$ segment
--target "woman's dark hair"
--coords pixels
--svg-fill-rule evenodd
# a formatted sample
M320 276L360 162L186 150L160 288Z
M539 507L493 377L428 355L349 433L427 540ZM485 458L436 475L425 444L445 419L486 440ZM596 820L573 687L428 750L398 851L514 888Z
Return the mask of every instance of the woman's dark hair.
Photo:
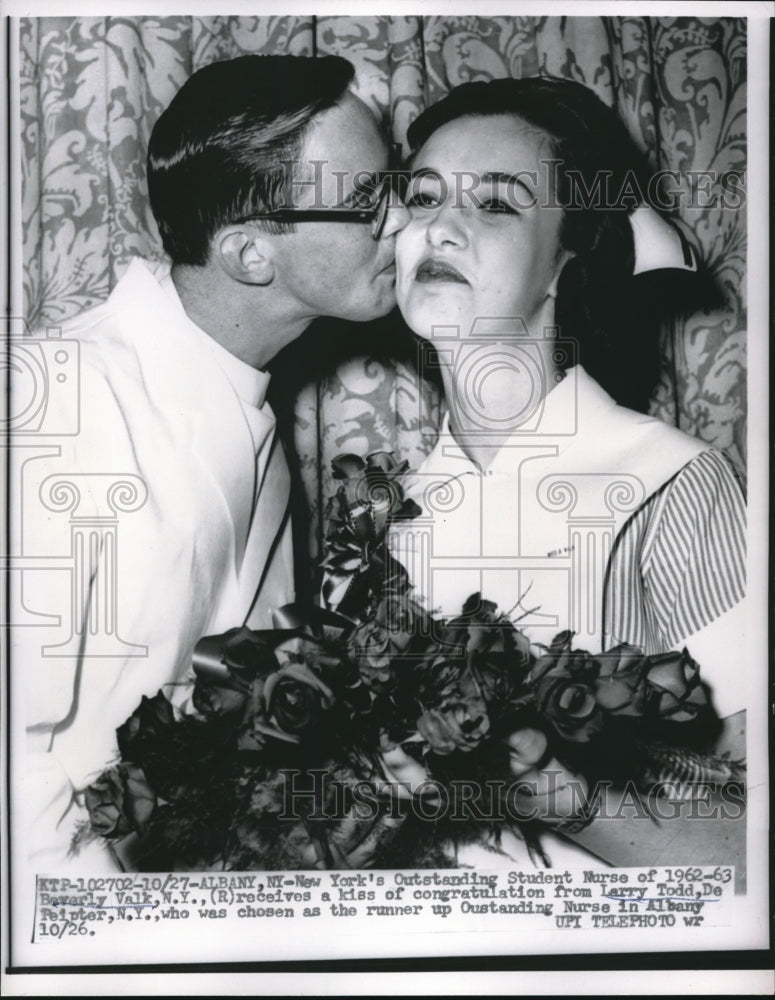
M548 134L550 155L545 167L556 180L555 199L564 209L560 238L562 246L575 254L563 270L558 284L556 315L560 338L576 342L578 362L621 402L643 409L657 374L656 330L633 330L638 317L632 317L634 248L629 212L642 202L650 178L647 166L618 115L585 86L577 82L544 77L464 83L421 114L408 129L408 140L413 153L441 126L463 117L513 115Z
M298 159L307 127L317 114L335 105L345 94L354 76L354 66L342 57L247 56L208 65L191 75L159 118L150 137L147 166L150 202L165 250L175 263L202 266L208 261L210 243L217 230L235 220L281 207L288 195L288 183L294 178L287 164ZM291 231L289 224L270 223L272 231Z

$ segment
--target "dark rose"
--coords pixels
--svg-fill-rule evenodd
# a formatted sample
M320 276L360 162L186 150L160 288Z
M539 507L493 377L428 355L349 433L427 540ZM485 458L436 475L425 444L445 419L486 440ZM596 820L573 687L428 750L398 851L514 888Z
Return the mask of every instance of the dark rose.
M706 692L700 681L698 666L684 647L681 653L675 652L649 658L646 679L650 689L652 708L659 716L669 721L680 722L690 721L709 708L709 703Z
M534 686L537 709L563 738L576 742L586 742L602 728L604 717L603 712L595 697L595 684L599 668L588 651L571 649L573 633L565 630L557 635L548 649L535 663L530 672L530 680Z
M332 473L334 479L341 480L348 484L352 482L357 482L363 473L366 466L365 460L360 456L352 454L342 454L335 457L332 461Z
M352 659L357 665L362 680L370 688L377 691L389 688L394 678L391 665L397 650L393 644L390 631L384 626L372 621L358 627L349 639L349 653Z
M640 649L626 644L622 644L607 652L597 655L594 659L598 672L594 687L595 700L608 714L642 716L646 701L647 689L643 671L647 661Z
M236 714L244 710L248 698L247 694L235 689L209 683L198 679L194 687L192 700L195 710L206 717L223 715Z
M474 749L481 743L489 728L489 720L486 714L472 712L471 708L467 703L449 704L442 709L429 709L418 718L418 730L433 752L444 756L456 750L469 751Z
M255 678L251 692L251 731L255 740L261 746L265 737L269 737L299 744L310 730L314 729L322 713L333 707L335 700L333 692L305 662L289 662L267 678Z
M507 617L499 613L496 604L485 600L478 593L470 596L463 606L463 614L448 624L451 629L461 628L466 631L462 638L468 664L477 680L487 705L494 709L503 705L519 692L532 661L529 639L516 629Z
M587 684L564 677L549 676L541 682L537 691L537 708L563 738L576 742L586 742L601 729L603 722L603 713L591 689Z
M333 691L305 664L291 663L267 679L264 691L267 715L282 730L291 734L302 734L321 711L332 707L334 703Z
M530 670L529 679L533 684L538 684L549 676L579 679L596 675L597 667L590 669L591 654L585 650L570 648L574 633L570 631L564 631L557 634L551 645L535 662Z
M174 713L171 705L161 690L152 698L143 696L139 706L124 724L116 732L118 746L123 759L142 763L144 755L153 750L167 739L170 729L175 724Z
M444 755L456 750L471 751L480 744L489 730L490 722L480 688L475 679L468 670L462 670L456 677L438 696L436 704L425 709L417 720L418 731L433 752Z
M250 797L250 811L255 817L264 814L280 814L286 806L286 777L281 771L271 771L260 781L256 782L253 786Z
M340 488L353 518L361 516L361 512L367 512L372 523L374 535L380 538L388 521L405 519L417 516L421 511L414 502L406 499L400 481L408 469L408 462L397 463L391 452L380 451L369 454L365 460L352 454L338 456L332 463L334 478L344 482Z
M355 629L348 642L350 658L357 664L361 678L368 687L376 691L388 690L394 680L393 664L395 659L405 653L414 636L427 629L427 616L421 607L407 596L389 594L380 601L373 619Z
M102 774L85 792L85 801L92 829L102 837L121 837L133 831L143 833L156 806L156 795L146 780L142 769L131 764L122 763Z
M405 650L413 636L419 632L427 633L429 628L428 615L420 605L406 594L388 594L380 601L375 613L375 621L380 625L386 628L391 634L394 646L400 650Z

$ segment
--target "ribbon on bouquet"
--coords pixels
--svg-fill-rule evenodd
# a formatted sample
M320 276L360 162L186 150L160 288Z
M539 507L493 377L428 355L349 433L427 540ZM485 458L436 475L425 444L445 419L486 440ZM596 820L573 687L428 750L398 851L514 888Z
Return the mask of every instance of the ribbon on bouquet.
M306 641L316 645L323 651L331 649L336 642L347 638L354 628L354 623L340 614L323 608L305 607L297 603L290 603L272 613L273 629L254 630L244 626L232 628L221 634L202 637L197 643L193 653L192 664L195 675L199 680L246 693L254 676L271 672L279 667L274 651L294 639Z
M336 606L344 613L355 613L365 606L370 592L380 581L380 568L370 547L367 539L362 539L356 536L332 538L329 553L323 565L324 575L321 591L323 599L327 604ZM365 521L366 515L364 511L358 518Z
M341 614L360 618L368 606L371 594L400 593L408 589L408 579L404 567L392 557L383 543L361 547L355 540L335 540L331 545L331 552L323 565L324 575L321 591L323 599L327 605L335 606Z

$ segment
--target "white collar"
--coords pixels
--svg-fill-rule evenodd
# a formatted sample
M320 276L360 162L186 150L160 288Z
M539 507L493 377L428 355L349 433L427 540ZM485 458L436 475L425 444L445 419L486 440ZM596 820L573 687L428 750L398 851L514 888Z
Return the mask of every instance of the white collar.
M583 420L585 432L598 423L601 415L609 413L617 404L586 372L580 364L567 370L565 377L548 392L540 404L537 420L528 419L522 429L517 429L504 439L503 445L488 468L488 472L495 472L504 467L511 471L514 445L524 446L531 439L550 439L562 449L570 444L579 431L579 424ZM464 471L480 471L480 467L467 456L451 432L448 409L443 418L437 442L422 465L423 470L448 471L459 474Z
M192 321L185 311L170 274L170 264L159 264L155 273L160 285L170 300L175 306L181 320L198 338L210 352L216 362L230 381L242 402L257 409L264 407L270 376L267 372L254 368L231 353Z

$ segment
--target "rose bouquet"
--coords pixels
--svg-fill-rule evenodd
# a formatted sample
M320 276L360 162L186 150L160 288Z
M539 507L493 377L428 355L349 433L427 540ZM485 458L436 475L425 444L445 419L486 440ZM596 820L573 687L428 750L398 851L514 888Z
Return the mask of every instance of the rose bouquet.
M346 455L333 464L340 486L328 507L328 532L322 593L334 610L289 606L278 611L274 629L259 632L243 628L200 640L193 655L193 711L177 711L162 691L143 702L116 734L121 759L85 792L90 821L78 839L100 836L112 846L124 868L257 870L454 866L455 845L513 828L536 850L537 832L544 823L568 827L592 819L597 781L632 782L638 788L711 775L721 782L737 777L741 766L708 752L718 725L696 665L686 650L654 657L626 644L596 655L572 647L572 633L559 633L549 647L536 647L490 602L472 594L457 617L443 622L427 612L414 598L404 569L391 556L384 538L389 524L419 512L400 487L405 468L381 452L364 460Z

